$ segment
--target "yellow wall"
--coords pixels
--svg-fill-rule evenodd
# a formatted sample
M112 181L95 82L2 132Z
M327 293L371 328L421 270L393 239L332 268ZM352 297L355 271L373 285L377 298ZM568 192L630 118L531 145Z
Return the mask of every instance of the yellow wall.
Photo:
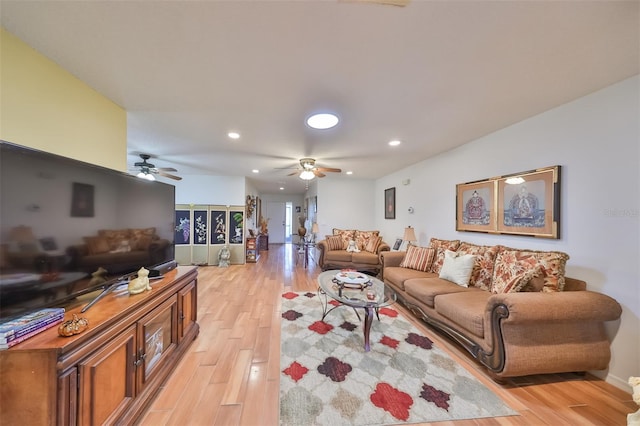
M0 27L0 139L115 169L126 171L127 134L126 129L126 111L8 32Z

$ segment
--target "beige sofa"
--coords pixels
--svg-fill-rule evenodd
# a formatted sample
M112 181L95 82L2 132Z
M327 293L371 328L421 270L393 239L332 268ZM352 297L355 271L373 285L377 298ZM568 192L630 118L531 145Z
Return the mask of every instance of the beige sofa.
M525 375L596 370L607 369L610 359L610 344L605 329L605 322L619 320L622 307L610 296L587 290L585 281L564 277L566 254L558 252L541 252L513 249L501 246L479 246L463 242L432 239L429 248L419 248L425 261L410 264L414 269L407 267L406 252L385 252L381 254L383 266L383 281L396 291L399 301L425 322L447 334L487 368L494 379ZM449 259L473 256L472 271L466 287L440 277L450 275L452 263ZM461 276L453 276L459 282Z
M382 265L380 257L380 253L390 250L390 246L382 240L377 231L344 230L333 228L333 234L320 241L316 245L318 252L318 264L323 270L352 268L364 272L369 272L377 275L380 272ZM358 252L347 251L350 242L358 248Z

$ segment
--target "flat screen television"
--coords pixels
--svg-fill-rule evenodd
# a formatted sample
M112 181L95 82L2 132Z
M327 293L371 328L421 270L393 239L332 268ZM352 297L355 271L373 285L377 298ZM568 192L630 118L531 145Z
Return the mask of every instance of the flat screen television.
M7 142L0 140L0 321L45 307L63 306L77 297L124 282L143 267L162 274L175 266L174 226L175 222L175 186L159 182L142 179L117 171Z

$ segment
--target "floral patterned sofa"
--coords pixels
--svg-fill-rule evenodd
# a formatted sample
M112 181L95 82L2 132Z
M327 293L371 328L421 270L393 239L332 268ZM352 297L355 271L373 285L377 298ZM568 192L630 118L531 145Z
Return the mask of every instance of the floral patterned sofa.
M523 250L500 246L481 246L457 240L444 240L432 238L428 247L410 246L406 252L385 252L381 254L383 266L383 281L396 291L399 301L427 323L443 332L460 344L487 369L495 380L507 377L566 372L579 372L607 369L611 357L609 340L605 330L605 322L618 320L622 312L621 306L610 296L587 290L585 281L565 277L565 265L570 256L562 252Z
M364 272L370 272L376 274L380 272L382 265L380 257L380 253L390 250L390 246L382 240L378 231L345 230L334 228L332 235L328 235L325 239L317 242L316 246L319 252L318 259L318 264L323 270L351 268ZM346 251L350 241L355 242L358 252Z

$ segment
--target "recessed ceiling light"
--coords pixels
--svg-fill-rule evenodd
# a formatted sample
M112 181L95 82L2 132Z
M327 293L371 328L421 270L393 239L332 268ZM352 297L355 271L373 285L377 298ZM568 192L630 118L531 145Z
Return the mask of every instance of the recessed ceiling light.
M283 190L284 190L284 187L281 187L278 189Z
M314 129L318 129L322 130L331 128L337 125L339 121L338 117L336 115L329 113L321 113L310 116L307 120L307 124Z
M401 144L401 141L399 140L393 140L389 142L389 145L392 146L397 146Z
M351 175L354 173L351 171L347 171L346 173L347 175Z
M252 172L255 173L259 173L259 170L257 169L253 169Z
M240 134L236 132L229 132L228 135L229 138L234 139L238 139L240 138Z

